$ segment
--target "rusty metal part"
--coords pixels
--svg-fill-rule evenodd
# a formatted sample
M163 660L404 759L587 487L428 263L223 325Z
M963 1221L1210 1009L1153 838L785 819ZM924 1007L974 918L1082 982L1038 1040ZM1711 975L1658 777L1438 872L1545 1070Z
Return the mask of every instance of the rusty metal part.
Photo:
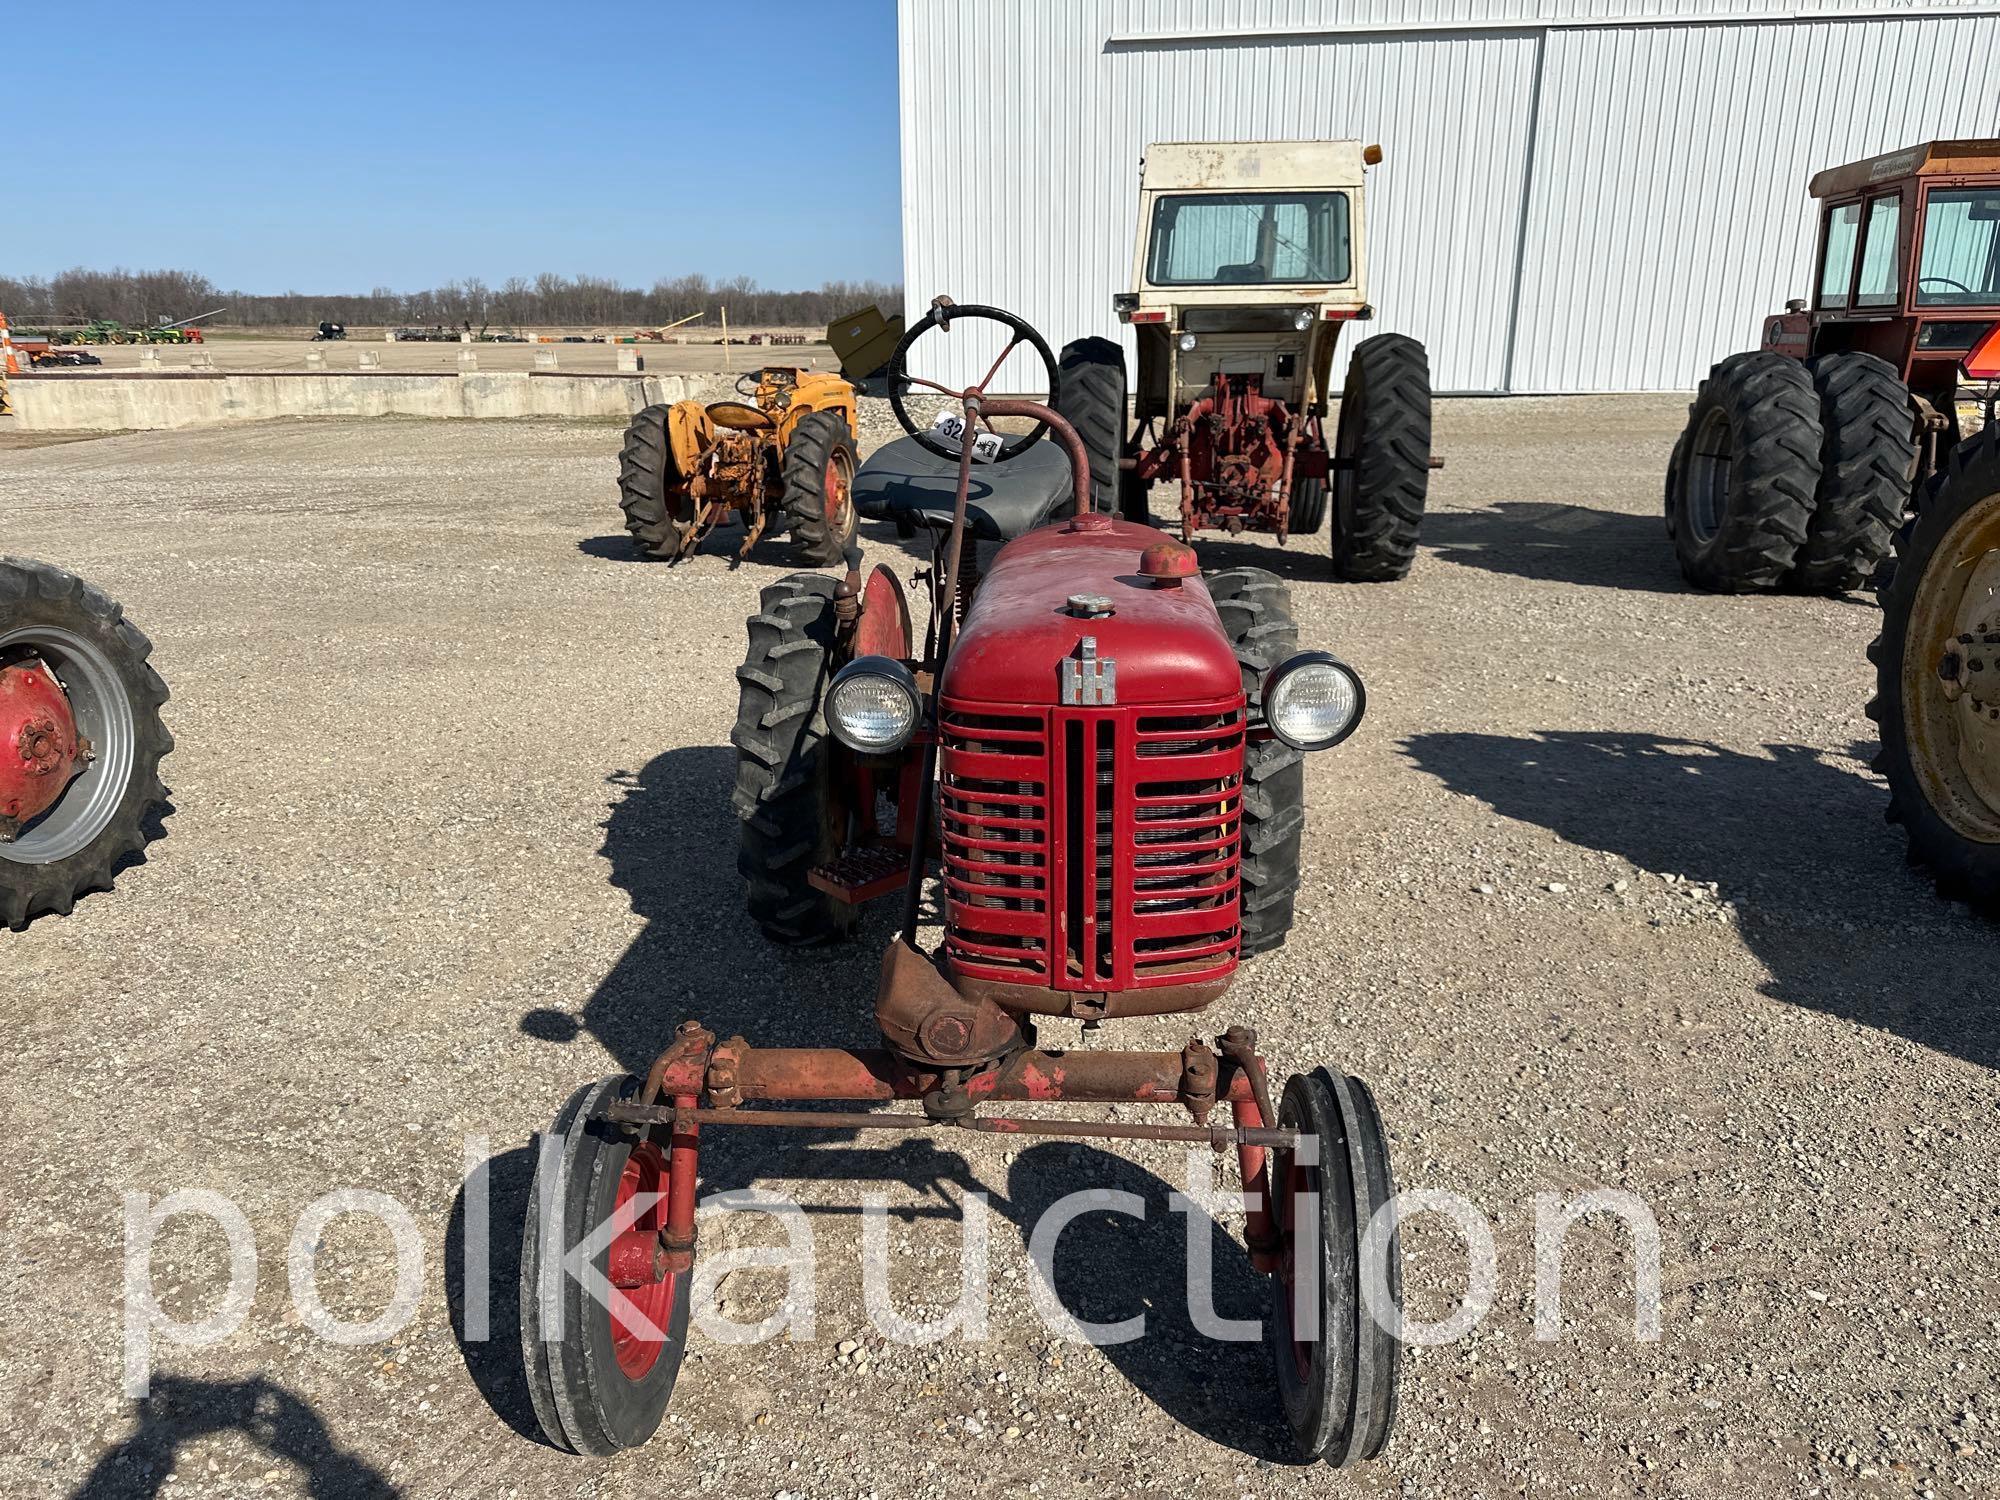
M75 776L85 768L91 757L89 742L80 735L66 692L41 659L31 657L0 668L0 817L15 830L53 807ZM0 827L0 841L8 838L9 828Z
M1197 1125L1204 1125L1215 1104L1219 1066L1217 1055L1196 1037L1192 1037L1182 1053L1183 1067L1180 1097Z
M889 945L882 960L875 1012L878 1025L891 1047L917 1063L940 1068L963 1067L983 1063L1028 1045L1031 1039L1019 1018L988 1000L964 996L945 978L933 960L901 937Z
M676 1094L673 1099L674 1117L669 1141L668 1220L660 1235L659 1272L691 1272L697 1235L696 1223L699 1121L696 1117L696 1097Z
M952 981L962 993L976 998L989 999L1003 1008L1029 1015L1065 1016L1084 1021L1121 1017L1177 1013L1204 1009L1228 989L1233 973L1194 982L1118 991L1069 991L985 979L954 972Z
M747 1042L740 1034L714 1046L710 1051L705 1076L705 1094L711 1104L719 1108L729 1108L741 1103L742 1097L737 1081L737 1070L743 1056L750 1048Z
M1300 1132L1286 1128L1227 1125L1206 1126L988 1116L931 1118L926 1116L856 1112L685 1108L614 1103L605 1107L603 1117L625 1125L723 1124L773 1128L879 1130L915 1134L956 1128L987 1134L1185 1142L1206 1144L1217 1150L1248 1146L1260 1149L1295 1147Z
M1252 1200L1246 1216L1246 1246L1258 1271L1275 1270L1280 1240L1271 1210L1273 1187L1268 1159L1261 1143L1247 1142L1239 1147L1239 1170L1246 1195ZM1254 1028L1231 1026L1217 1041L1218 1049L1233 1068L1233 1082L1246 1080L1252 1097L1249 1103L1236 1098L1232 1104L1232 1114L1239 1128L1276 1125L1277 1119L1263 1062L1256 1050L1257 1037Z

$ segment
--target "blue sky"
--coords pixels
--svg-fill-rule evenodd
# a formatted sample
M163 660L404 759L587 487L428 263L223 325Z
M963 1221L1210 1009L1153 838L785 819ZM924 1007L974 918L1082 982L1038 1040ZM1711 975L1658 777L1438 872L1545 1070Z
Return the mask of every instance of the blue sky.
M0 174L10 224L0 243L0 274L45 275L70 266L191 269L244 292L412 290L458 277L593 273L640 285L674 274L748 275L769 288L811 287L831 279L901 280L894 0L539 3L512 0L189 1L1 0L10 106Z

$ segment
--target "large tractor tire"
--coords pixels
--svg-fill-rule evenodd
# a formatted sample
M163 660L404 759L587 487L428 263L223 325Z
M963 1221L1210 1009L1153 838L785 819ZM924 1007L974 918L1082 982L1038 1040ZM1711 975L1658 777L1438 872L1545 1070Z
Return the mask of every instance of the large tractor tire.
M1802 592L1836 594L1854 590L1870 578L1890 548L1908 503L1917 454L1910 394L1893 367L1871 354L1846 352L1816 357L1805 365L1819 394L1823 432L1820 479L1805 543L1797 555L1787 585Z
M1684 577L1697 588L1728 594L1780 587L1807 539L1820 477L1823 433L1819 396L1803 364L1783 356L1763 351L1735 355L1715 365L1702 383L1669 466L1668 527Z
M1305 797L1304 753L1272 737L1250 741L1246 747L1242 807L1240 918L1242 954L1247 958L1281 946L1293 924L1295 895L1299 885ZM1263 680L1268 670L1298 652L1298 633L1286 584L1262 569L1238 568L1206 574L1208 588L1238 658L1251 724L1261 720Z
M1364 340L1355 347L1340 404L1335 455L1332 554L1336 576L1352 582L1383 582L1404 579L1414 560L1427 495L1432 444L1432 403L1427 352L1420 343L1403 335L1387 334Z
M1052 407L1078 430L1089 458L1092 496L1078 497L1055 513L1059 518L1083 510L1108 511L1119 494L1119 460L1125 449L1127 371L1122 347L1114 341L1094 336L1069 342L1060 352Z
M802 416L793 429L783 455L784 508L793 545L794 561L803 566L828 566L840 563L855 532L856 523L851 486L858 463L855 442L844 416L834 411L815 411Z
M8 754L42 760L45 775L62 776L67 744L88 740L88 762L63 785L52 804L22 820L11 841L0 843L0 924L18 930L39 912L69 913L78 895L111 888L121 863L149 842L148 817L166 799L157 768L174 743L160 716L169 691L149 663L151 644L108 597L61 569L21 559L0 556L0 737ZM21 784L0 780L0 797Z
M1866 712L1879 724L1881 749L1873 766L1890 784L1889 820L1906 828L1911 860L1930 869L1941 893L2000 919L2000 426L1955 449L1945 468L1927 483L1915 515L1897 534L1895 576L1882 594L1883 628L1869 654L1877 669L1877 693Z
M740 755L733 805L741 822L738 865L750 914L769 940L787 946L810 946L845 938L855 925L855 908L810 885L809 873L838 853L839 839L832 818L833 743L822 713L822 699L831 675L836 579L822 574L797 572L761 590L759 611L748 619L749 651L737 674L740 685L739 716L730 736Z
M693 518L677 516L669 491L681 482L668 435L668 405L651 405L636 413L627 428L620 459L620 506L627 530L641 554L649 558L671 560L677 557Z

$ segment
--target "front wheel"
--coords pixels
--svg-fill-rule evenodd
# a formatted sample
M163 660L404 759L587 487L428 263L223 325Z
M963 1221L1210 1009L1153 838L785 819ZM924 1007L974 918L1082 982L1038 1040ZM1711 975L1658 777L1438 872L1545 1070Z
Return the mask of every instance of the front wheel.
M1877 667L1877 694L1866 710L1880 727L1881 749L1874 768L1887 778L1891 796L1888 816L1908 833L1911 858L1934 872L1940 892L2000 918L2000 426L1955 449L1946 468L1928 483L1916 514L1897 535L1895 577L1882 593L1883 631L1868 653Z
M1279 1254L1269 1330L1281 1402L1301 1460L1344 1467L1380 1456L1394 1427L1400 1374L1402 1291L1399 1234L1382 1214L1396 1194L1384 1129L1371 1094L1362 1081L1320 1069L1288 1079L1279 1107L1279 1124L1303 1133L1298 1148L1271 1152L1269 1170Z
M1427 495L1432 442L1432 403L1427 352L1418 341L1401 335L1387 334L1364 340L1355 347L1339 409L1333 482L1334 521L1332 551L1335 575L1348 581L1383 582L1405 578L1414 562Z
M10 755L0 767L0 924L19 929L39 912L69 913L78 894L110 889L120 864L148 844L148 816L166 799L157 768L174 743L161 718L168 688L149 664L151 642L123 617L121 606L67 572L42 563L0 556L0 744Z
M1733 593L1776 588L1786 578L1808 534L1820 477L1823 430L1819 396L1803 364L1777 354L1761 351L1734 355L1715 365L1699 389L1669 467L1668 526L1684 578L1699 589Z
M531 1406L548 1440L578 1454L603 1457L644 1444L663 1420L685 1352L693 1273L661 1270L659 1248L668 1213L670 1147L651 1127L635 1136L595 1116L606 1102L636 1098L641 1083L628 1077L587 1084L570 1097L537 1147L536 1166L523 1227L519 1324ZM573 1256L588 1241L594 1253Z

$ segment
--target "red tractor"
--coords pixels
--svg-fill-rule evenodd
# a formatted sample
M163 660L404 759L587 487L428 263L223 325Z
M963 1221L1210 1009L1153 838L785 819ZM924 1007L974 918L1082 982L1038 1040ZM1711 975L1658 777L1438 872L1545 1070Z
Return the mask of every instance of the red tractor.
M126 620L117 604L65 571L22 559L0 556L0 925L18 929L41 912L68 913L79 893L109 889L122 862L149 842L149 816L165 798L157 767L174 743L160 719L168 689L149 665L150 641Z
M662 1421L687 1339L700 1139L713 1129L797 1127L1188 1141L1235 1151L1247 1196L1249 1255L1272 1280L1270 1323L1283 1413L1304 1459L1344 1464L1377 1456L1390 1434L1399 1366L1400 1264L1386 1135L1367 1087L1336 1070L1312 1069L1273 1089L1253 1032L1239 1026L1173 1051L1052 1050L1037 1044L1037 1023L1197 1012L1224 994L1244 957L1284 942L1298 882L1306 755L1346 739L1365 707L1360 678L1327 652L1299 649L1285 585L1254 568L1202 575L1188 546L1105 512L1089 449L1070 413L1110 398L1101 380L1067 391L1043 339L1010 313L940 302L900 342L890 365L891 398L909 435L874 454L854 479L858 507L934 544L922 641L894 572L881 566L863 579L857 549L843 580L798 573L765 589L740 677L738 808L750 913L774 942L812 945L848 935L859 904L881 893L901 896L901 932L885 953L874 1003L880 1048L765 1049L688 1022L643 1077L611 1078L577 1090L544 1140L523 1246L523 1332L533 1403L550 1440L587 1454L642 1444ZM907 412L909 347L922 335L998 323L1010 339L1040 356L1054 394L1049 406L961 391L962 411L925 430ZM1063 1119L991 1111L1020 1101L1148 1104L1182 1112L1180 1123ZM944 932L934 951L919 947L926 881L935 872ZM995 420L1033 423L1028 431L991 431ZM917 1100L922 1112L861 1108ZM587 1259L595 1280L564 1274Z

